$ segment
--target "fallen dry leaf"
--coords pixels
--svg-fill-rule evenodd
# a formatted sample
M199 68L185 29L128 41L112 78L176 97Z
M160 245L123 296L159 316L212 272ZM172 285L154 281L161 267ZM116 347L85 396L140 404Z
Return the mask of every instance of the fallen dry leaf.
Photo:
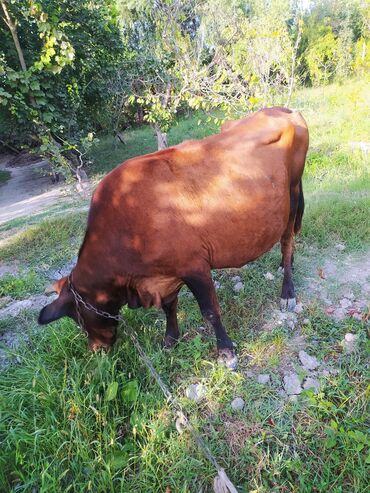
M324 272L322 268L319 268L318 270L318 274L321 279L326 279L325 273Z

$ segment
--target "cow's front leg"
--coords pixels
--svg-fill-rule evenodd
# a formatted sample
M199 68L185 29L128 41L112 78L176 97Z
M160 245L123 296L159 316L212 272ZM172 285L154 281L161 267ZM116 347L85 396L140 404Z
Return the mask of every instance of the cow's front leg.
M237 360L232 341L228 336L220 318L220 310L213 282L210 273L204 274L196 274L182 278L195 297L199 305L202 314L206 322L210 324L213 328L215 333L217 344L219 359L219 361L229 368L235 369L237 365Z
M162 346L165 348L170 348L174 346L177 342L180 334L179 331L177 319L177 308L178 298L176 293L176 297L171 301L166 303L162 303L162 307L165 313L166 317L166 329L165 336L162 342Z

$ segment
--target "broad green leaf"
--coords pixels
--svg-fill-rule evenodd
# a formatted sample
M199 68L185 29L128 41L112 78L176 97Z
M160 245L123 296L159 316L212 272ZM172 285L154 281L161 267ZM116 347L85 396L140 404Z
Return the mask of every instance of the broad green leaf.
M136 401L139 394L139 389L137 380L132 380L126 384L123 390L122 394L125 401L125 402L132 403Z
M110 383L106 391L106 393L105 397L107 401L111 401L115 399L117 394L118 386L118 382L116 381L114 381Z

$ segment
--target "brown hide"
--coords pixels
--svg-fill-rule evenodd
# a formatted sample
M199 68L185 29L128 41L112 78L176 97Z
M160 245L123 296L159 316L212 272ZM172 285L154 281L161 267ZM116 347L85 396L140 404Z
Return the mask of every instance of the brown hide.
M301 114L278 108L269 108L241 120L225 123L220 134L197 141L187 141L171 148L126 161L106 176L97 187L92 199L86 235L73 276L76 288L93 303L104 304L110 300L118 305L128 302L133 306L161 306L161 302L174 298L188 274L208 272L214 268L239 267L267 252L282 236L288 222L290 206L290 190L299 187L308 145L308 130Z

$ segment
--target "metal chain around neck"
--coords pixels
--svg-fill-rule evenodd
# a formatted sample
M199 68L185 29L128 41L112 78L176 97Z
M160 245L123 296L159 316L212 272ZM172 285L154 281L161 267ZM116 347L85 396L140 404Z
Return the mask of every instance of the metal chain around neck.
M79 309L81 304L85 309L93 312L98 315L104 318L111 319L117 321L122 321L122 317L118 314L117 315L113 315L108 312L99 309L94 306L90 303L84 300L80 294L78 293L73 285L72 278L72 271L68 277L68 286L73 296L75 301L76 309L79 321L79 325L84 328L82 317Z

